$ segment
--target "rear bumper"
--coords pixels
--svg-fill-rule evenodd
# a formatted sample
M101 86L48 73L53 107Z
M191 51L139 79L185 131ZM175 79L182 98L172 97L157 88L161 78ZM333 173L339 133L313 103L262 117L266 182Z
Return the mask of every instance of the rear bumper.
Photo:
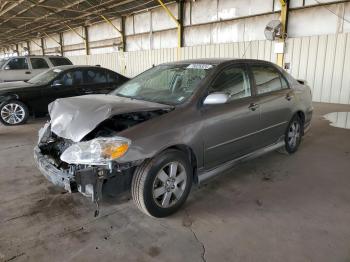
M35 147L34 152L34 159L37 166L41 173L52 183L57 186L61 187L70 192L71 192L74 187L72 184L74 183L74 177L73 175L66 172L62 171L57 168L50 162L48 158L41 154L39 147Z

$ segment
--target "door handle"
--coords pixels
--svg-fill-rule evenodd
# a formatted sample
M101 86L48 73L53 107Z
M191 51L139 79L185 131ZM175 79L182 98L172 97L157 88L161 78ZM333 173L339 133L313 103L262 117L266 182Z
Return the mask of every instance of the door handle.
M285 96L285 98L286 100L291 101L294 96L295 95L293 95L289 93Z
M251 103L248 108L252 111L255 111L258 107L259 109L259 105L255 103Z
M31 72L30 71L26 71L25 74L31 74Z

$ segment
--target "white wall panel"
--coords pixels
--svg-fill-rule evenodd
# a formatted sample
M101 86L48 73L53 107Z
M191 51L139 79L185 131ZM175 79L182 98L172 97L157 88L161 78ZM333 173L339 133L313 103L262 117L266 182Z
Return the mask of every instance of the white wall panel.
M319 102L350 104L350 33L327 35L298 38L291 38L287 40L285 62L291 64L291 69L287 70L296 78L305 79L312 89L313 100Z
M65 46L69 45L80 44L78 43L83 43L83 39L73 31L67 31L63 33L63 42ZM75 28L74 30L81 35L84 36L84 31L82 27L77 27L79 28Z
M217 21L217 1L215 0L202 0L198 1L192 2L192 14L191 21L192 19L192 24L198 24L210 22L215 21Z
M154 31L167 29L174 28L176 27L176 23L169 16L163 8L157 8L153 10L152 11L152 30ZM173 15L177 18L178 18L178 9L177 4L169 4L171 5L167 5L167 6Z
M88 29L89 41L96 41L100 40L116 38L116 37L120 37L121 35L113 26L109 24L104 22L105 23L99 23L89 26ZM121 29L121 19L116 19L111 21L115 27L116 26L120 31Z
M149 32L151 27L150 26L150 21L151 15L150 17L150 12L144 12L146 13L142 13L134 15L134 29L136 34L147 32Z
M305 9L297 10L290 11L289 17L288 28L288 33L289 37L293 37L306 36L328 34L333 34L338 32L338 22L343 19L332 13L333 12L340 16L343 14L339 12L339 5L331 5L326 7L332 10L330 11L323 7L317 7Z

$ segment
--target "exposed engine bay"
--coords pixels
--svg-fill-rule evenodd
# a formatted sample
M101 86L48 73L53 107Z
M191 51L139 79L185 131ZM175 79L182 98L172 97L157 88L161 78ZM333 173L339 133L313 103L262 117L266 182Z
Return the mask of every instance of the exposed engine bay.
M39 138L38 148L40 155L54 167L61 175L59 183L63 182L66 189L71 192L79 192L86 196L91 197L95 203L102 197L102 187L109 179L115 185L106 188L113 188L113 194L117 194L126 191L130 186L132 177L133 169L138 163L128 163L120 164L112 162L107 166L80 165L70 164L61 160L61 156L67 149L77 143L72 140L60 137L51 131L49 122ZM168 109L159 109L159 110L125 113L117 115L103 121L92 131L83 138L82 141L88 141L97 138L115 137L119 132L163 114L170 111ZM45 168L42 165L41 170Z
M119 132L141 123L149 120L153 118L161 115L170 111L171 110L164 110L160 109L162 110L148 111L140 112L126 113L114 116L104 121L96 127L93 131L83 138L83 140L89 140L98 137L107 137L115 135Z

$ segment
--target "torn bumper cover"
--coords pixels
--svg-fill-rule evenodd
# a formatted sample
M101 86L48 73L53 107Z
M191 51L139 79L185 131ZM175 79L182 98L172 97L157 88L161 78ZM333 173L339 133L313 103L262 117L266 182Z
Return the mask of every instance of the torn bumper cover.
M40 171L49 181L55 185L63 188L69 192L79 192L88 197L91 197L93 202L101 199L102 191L102 185L105 179L107 178L109 171L103 168L91 167L85 167L71 166L66 169L61 169L56 166L52 158L48 155L43 154L40 148L40 143L49 143L51 131L50 128L50 123L47 123L39 132L38 146L34 147L34 159L37 166Z
M107 177L107 170L99 170L96 168L91 167L74 171L71 169L68 171L64 171L57 168L49 159L49 158L41 153L39 147L35 147L34 152L34 158L37 166L40 171L49 181L55 185L63 188L69 192L81 192L84 196L91 197L93 202L101 199L103 182Z

